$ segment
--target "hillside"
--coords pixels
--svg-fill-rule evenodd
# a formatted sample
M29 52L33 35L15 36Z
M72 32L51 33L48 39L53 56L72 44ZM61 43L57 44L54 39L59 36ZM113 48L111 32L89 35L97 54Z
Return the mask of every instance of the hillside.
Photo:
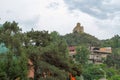
M69 46L72 45L76 45L76 46L80 45L91 46L99 46L101 43L102 42L95 37L89 34L85 33L70 33L63 36L63 37L66 41Z
M112 47L113 51L113 53L119 53L120 51L120 36L118 35L116 35L110 39L102 40L101 42L103 47L110 46Z

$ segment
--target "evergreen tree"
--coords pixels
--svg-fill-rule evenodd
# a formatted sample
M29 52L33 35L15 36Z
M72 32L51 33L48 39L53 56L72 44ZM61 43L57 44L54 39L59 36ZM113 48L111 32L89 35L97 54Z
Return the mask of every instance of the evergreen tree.
M90 52L89 51L86 47L80 47L82 46L78 47L77 47L76 51L77 55L76 53L75 58L76 62L77 62L83 65L87 64L88 62Z

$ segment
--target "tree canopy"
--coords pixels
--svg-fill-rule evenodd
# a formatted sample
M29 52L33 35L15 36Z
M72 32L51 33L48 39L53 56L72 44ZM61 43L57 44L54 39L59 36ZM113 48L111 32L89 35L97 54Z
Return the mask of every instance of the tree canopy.
M100 43L100 40L93 36L89 34L85 33L69 33L71 34L67 34L64 36L63 37L66 41L69 46L72 45L79 46L77 45L90 46L96 46L100 45L101 41Z
M70 73L74 76L80 77L82 75L84 78L86 80L100 79L106 75L109 80L115 80L119 79L120 76L118 76L120 73L118 72L120 67L120 62L119 64L120 56L120 39L119 35L115 35L113 38L105 40L100 40L95 37L90 35L86 33L72 33L61 36L58 32L54 31L50 33L48 31L42 30L44 31L33 30L26 32L23 33L22 30L15 21L11 22L6 21L0 28L0 75L0 79L5 80L15 80L13 79L19 78L22 80L28 80L28 77L27 77L29 69L28 63L28 59L29 59L33 62L34 68L34 75L35 73L34 79L37 80L65 80L69 78ZM104 65L106 66L99 66L89 63L88 64L88 60L90 52L88 48L90 46L95 46L106 47L110 46L113 48L113 52L110 56L109 54L106 59ZM68 46L72 46L70 45L78 47L76 49L76 55L74 55L74 57L75 61L73 62L69 56Z
M69 73L71 73L75 75L79 75L81 74L81 70L79 67L79 66L69 62L69 57L67 45L66 41L62 38L61 37L58 32L54 31L50 33L47 32L49 31L34 31L33 29L30 31L22 33L22 29L19 28L18 23L17 24L14 20L13 22L5 22L1 28L0 26L0 43L5 45L4 46L8 49L8 52L3 52L6 54L0 54L0 56L2 56L0 63L0 73L1 79L6 80L13 80L16 78L27 80L28 66L28 62L27 64L28 59L32 60L34 66L35 74L35 79L37 80L39 79L44 80L44 79L48 80L52 79L59 80L65 80L69 77ZM4 60L6 61L3 61Z

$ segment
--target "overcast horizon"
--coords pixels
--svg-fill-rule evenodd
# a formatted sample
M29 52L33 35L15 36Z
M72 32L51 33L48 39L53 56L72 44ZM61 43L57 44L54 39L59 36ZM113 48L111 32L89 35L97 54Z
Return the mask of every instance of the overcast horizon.
M76 23L80 22L83 27L84 25L84 31L98 38L99 39L106 39L111 38L115 35L120 34L120 1L118 0L76 0L8 0L1 0L0 5L0 24L2 24L6 21L14 21L18 22L23 31L30 31L32 27L35 30L47 30L51 32L52 31L56 31L60 33L62 35L69 33L71 33L73 29L76 25Z

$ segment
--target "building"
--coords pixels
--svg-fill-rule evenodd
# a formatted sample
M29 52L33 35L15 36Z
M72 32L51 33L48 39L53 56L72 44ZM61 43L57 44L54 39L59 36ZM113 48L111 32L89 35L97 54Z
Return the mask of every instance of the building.
M112 53L112 51L111 47L97 48L99 47L90 47L91 55L90 53L89 60L90 62L96 64L100 64L106 59L108 55Z
M68 47L69 53L69 55L72 56L76 54L76 47L74 46L70 46Z
M75 62L76 49L76 46L69 46L68 49L69 53L69 57Z
M99 64L103 63L103 62L107 57L108 55L112 53L112 51L111 47L105 47L101 48L95 47L90 47L90 49L89 49L91 53L90 53L89 57L89 61L90 63ZM73 58L73 62L75 60L74 57L75 54L76 56L76 46L69 46L68 48L69 52L69 56Z
M80 23L77 23L77 24L73 30L73 33L77 32L78 33L83 33L84 31L83 25L82 27Z

